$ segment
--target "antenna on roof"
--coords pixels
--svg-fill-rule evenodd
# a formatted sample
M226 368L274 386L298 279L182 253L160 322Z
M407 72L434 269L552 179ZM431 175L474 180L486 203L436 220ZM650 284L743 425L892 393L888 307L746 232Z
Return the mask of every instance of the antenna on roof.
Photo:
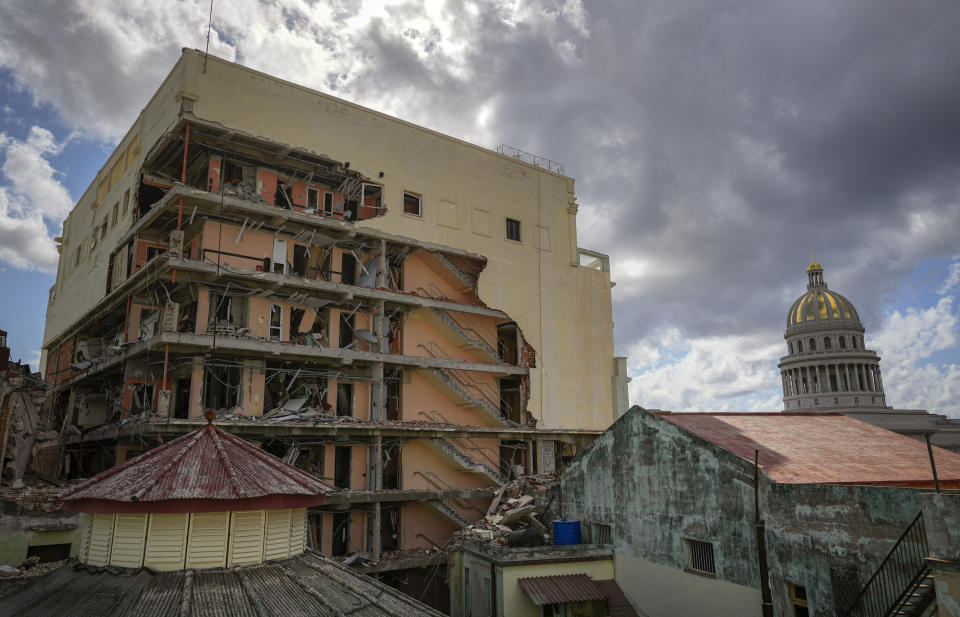
M206 46L205 50L204 63L202 71L204 73L206 72L207 60L209 48L210 35L212 24L213 0L210 1L210 6L208 24L208 30L206 40Z

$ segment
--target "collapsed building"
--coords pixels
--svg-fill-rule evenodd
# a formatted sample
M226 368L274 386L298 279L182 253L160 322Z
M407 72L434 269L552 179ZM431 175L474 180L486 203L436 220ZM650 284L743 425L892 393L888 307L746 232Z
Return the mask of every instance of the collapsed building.
M64 223L56 282L50 291L43 352L52 421L62 438L34 455L51 463L50 474L66 478L88 477L196 428L206 410L218 411L218 424L339 488L308 514L310 544L329 556L365 552L390 582L422 594L444 557L434 553L454 531L481 517L499 486L520 474L554 471L625 411L625 363L613 357L609 259L577 247L574 183L556 163L515 150L490 151L192 50L185 52ZM437 605L446 602L446 590L436 589Z

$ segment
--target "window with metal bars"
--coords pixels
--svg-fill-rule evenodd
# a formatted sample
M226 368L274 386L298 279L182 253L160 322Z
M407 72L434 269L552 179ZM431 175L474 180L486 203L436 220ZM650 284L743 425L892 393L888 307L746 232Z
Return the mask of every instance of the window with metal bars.
M594 543L600 545L607 545L612 544L612 530L610 525L599 523L593 523L593 533Z
M521 225L520 221L506 217L506 238L513 241L521 242Z
M708 574L712 575L716 574L713 543L690 539L686 539L685 542L687 549L687 569L695 572Z

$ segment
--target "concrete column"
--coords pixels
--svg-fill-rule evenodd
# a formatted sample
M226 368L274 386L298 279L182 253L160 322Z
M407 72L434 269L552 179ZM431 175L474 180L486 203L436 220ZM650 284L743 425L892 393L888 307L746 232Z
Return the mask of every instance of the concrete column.
M372 558L376 561L380 559L382 550L381 539L381 503L377 501L374 505L373 553ZM383 486L382 472L383 472L382 460L383 456L382 445L382 436L377 435L375 442L374 483L373 485L375 490L381 490Z
M845 391L850 391L851 389L849 369L849 365L846 363L843 364L844 372L844 377L846 385Z
M868 364L865 364L865 369L867 377L867 387L870 392L875 392L875 383L873 377L872 366Z

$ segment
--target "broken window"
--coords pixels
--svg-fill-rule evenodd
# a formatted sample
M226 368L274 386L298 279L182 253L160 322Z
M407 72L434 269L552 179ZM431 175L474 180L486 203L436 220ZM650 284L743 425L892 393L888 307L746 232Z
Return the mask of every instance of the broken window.
M392 442L384 443L382 451L382 488L389 490L397 490L401 488L401 471L400 467L401 459L401 442L399 439Z
M283 208L292 209L293 205L292 186L292 182L288 179L277 178L277 186L274 197L274 205Z
M223 193L228 194L240 194L242 191L242 181L244 176L242 167L230 161L223 161L223 168L221 176L224 181L222 188Z
M518 333L516 324L512 323L498 325L497 329L498 343L498 354L502 362L513 365L517 365L519 360L518 351Z
M299 308L291 307L290 312L290 339L292 339L299 334L302 322L305 315L305 310Z
M359 210L355 212L358 219L365 220L377 216L382 208L382 195L383 189L379 184L363 183L361 190L361 198Z
M324 195L323 210L323 214L327 216L332 216L333 212L333 207L334 197L333 193L325 192Z
M145 309L141 311L140 318L139 335L138 340L144 340L153 337L156 332L159 319L159 311Z
M319 207L319 199L320 191L315 188L307 188L307 208L314 212L318 211Z
M521 379L518 377L505 377L499 379L500 395L500 409L502 417L506 418L517 423L522 423Z
M418 216L422 216L421 201L421 196L412 193L404 192L403 195L403 213Z
M335 451L335 459L334 486L338 488L350 488L351 463L351 446L336 446Z
M351 252L343 252L341 262L341 283L348 285L356 285L356 259Z
M352 313L348 314L341 311L340 316L339 339L339 348L345 348L349 346L354 342L355 320L355 315Z
M337 385L337 415L342 417L353 416L353 411L354 391L352 383L347 383L339 382Z
M696 572L708 574L716 574L713 546L712 543L693 539L684 539L687 550L687 569Z
M155 246L147 247L146 256L146 263L157 257L167 252L166 248Z
M131 407L130 411L134 414L152 410L155 393L155 384L136 383L131 385Z
M282 336L283 309L281 305L275 304L271 304L269 334L269 339L273 341L280 341Z
M401 419L402 407L402 395L403 373L401 370L391 370L385 374L386 396L386 420L396 421Z
M187 419L189 415L189 409L191 381L189 378L182 378L175 381L176 394L174 400L173 417L177 419Z
M209 326L217 328L241 328L245 326L246 312L246 302L244 298L221 294L210 294L210 301Z
M506 217L506 238L513 241L521 242L521 225L520 221Z
M205 372L204 395L204 401L206 409L231 409L239 405L241 385L241 372L239 367L225 364L207 366Z
M349 552L350 538L350 512L333 513L332 543L331 550L333 556L341 556L345 555Z
M274 238L273 257L273 273L285 274L288 273L287 264L287 241Z
M294 249L292 273L297 276L304 276L307 274L310 255L309 248L305 245L295 244Z
M399 549L400 518L401 508L395 505L393 506L386 506L381 509L381 549L385 551Z

